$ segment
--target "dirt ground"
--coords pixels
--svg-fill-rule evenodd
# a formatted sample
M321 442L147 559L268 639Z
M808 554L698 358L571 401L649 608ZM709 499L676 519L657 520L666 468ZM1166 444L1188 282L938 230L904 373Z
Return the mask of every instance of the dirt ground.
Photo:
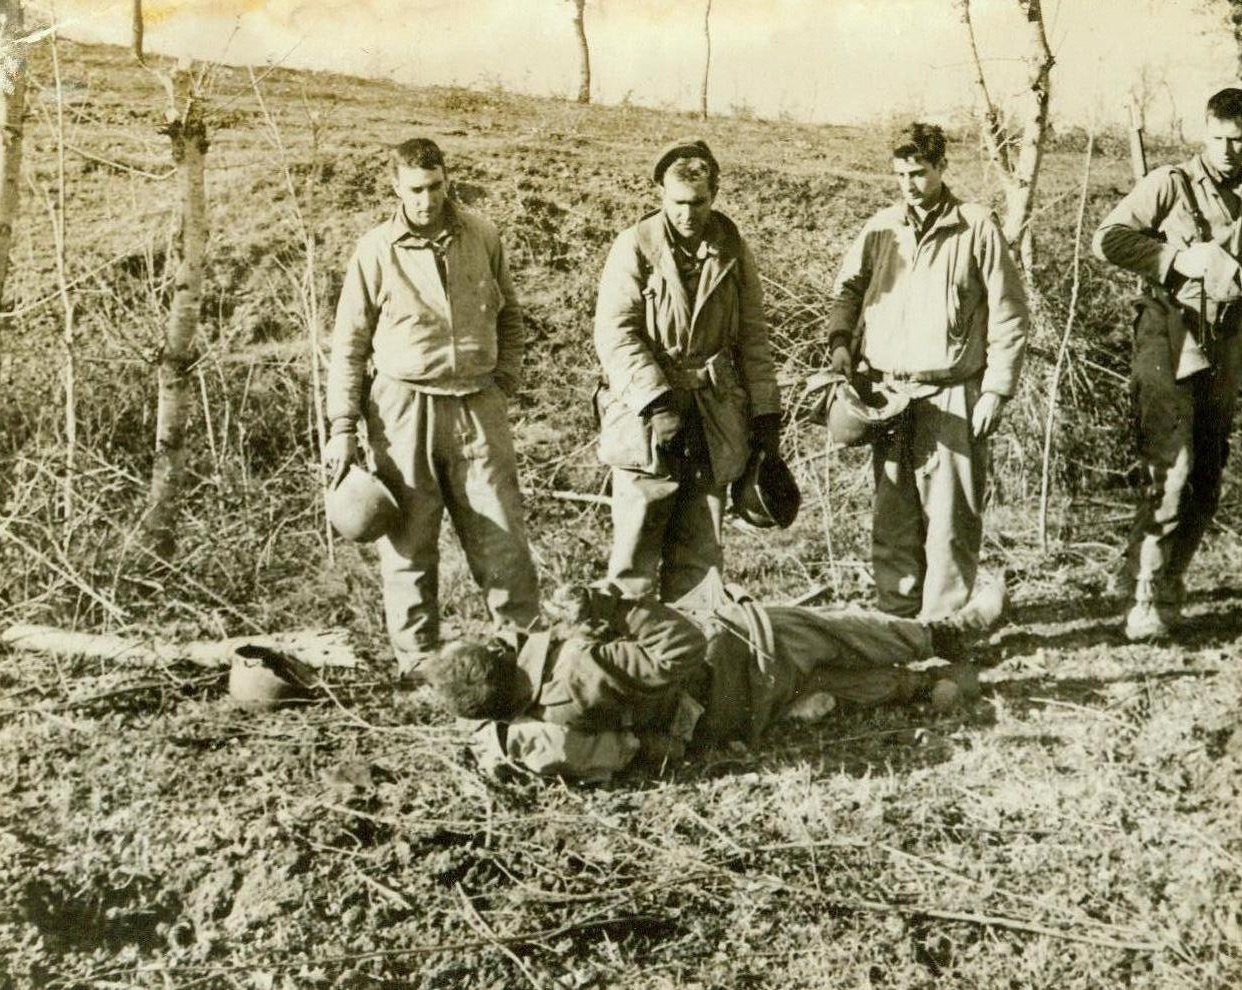
M782 725L761 749L719 749L688 765L637 768L603 788L482 776L466 752L468 730L438 713L425 693L396 690L382 631L372 550L327 543L319 502L297 205L310 217L320 255L308 282L328 313L352 239L389 210L378 163L383 144L420 130L445 144L460 197L500 223L529 320L528 384L513 414L537 562L546 586L598 576L608 537L606 512L587 497L604 492L586 399L597 375L588 334L595 279L611 236L654 205L645 173L651 150L685 130L702 130L726 165L720 204L758 246L787 399L818 360L831 274L861 219L891 197L882 128L833 128L600 107L453 89L418 90L280 70L262 77L266 119L244 70L212 73L211 239L187 497L177 560L167 567L144 558L137 535L151 462L154 359L169 297L170 186L158 84L116 49L64 46L62 68L84 99L70 105L68 162L70 274L76 279L78 466L66 519L61 388L65 349L41 191L55 188L49 64L36 59L28 145L31 198L16 240L10 302L22 313L0 347L0 620L180 641L310 627L345 630L362 662L327 673L331 697L276 713L245 713L227 701L224 670L49 657L0 646L0 987L200 987L931 988L1225 990L1242 984L1242 559L1235 480L1190 581L1189 627L1177 646L1128 645L1118 632L1121 604L1104 593L1135 491L1124 398L1128 285L1088 258L1079 274L1081 307L1056 424L1047 548L1036 533L1047 384L1070 294L1074 203L1082 173L1083 135L1057 134L1046 159L1039 219L1041 311L1025 381L996 444L985 562L1007 570L1013 607L977 657L986 667L983 699L943 715L925 707L832 713L820 723ZM775 536L728 528L729 575L770 600L868 601L868 471L861 455L826 453L821 434L790 419L784 444L807 498L797 525ZM1089 227L1127 184L1123 142L1102 134L1087 199ZM442 594L450 625L477 623L482 610L455 545L445 534ZM964 125L950 146L953 188L993 203L998 191Z

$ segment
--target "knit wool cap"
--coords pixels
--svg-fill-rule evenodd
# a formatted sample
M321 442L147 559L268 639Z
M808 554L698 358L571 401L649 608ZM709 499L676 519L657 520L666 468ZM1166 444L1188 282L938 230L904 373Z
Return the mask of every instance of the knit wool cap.
M701 158L709 162L713 171L718 173L719 167L717 162L706 142L699 138L682 138L663 147L654 162L653 171L653 180L658 185L662 183L664 173L673 161L683 158Z

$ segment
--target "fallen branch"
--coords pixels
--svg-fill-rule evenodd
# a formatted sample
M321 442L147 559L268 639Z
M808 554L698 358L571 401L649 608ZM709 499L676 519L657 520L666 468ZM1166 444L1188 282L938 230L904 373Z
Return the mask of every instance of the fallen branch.
M0 642L19 650L65 656L162 666L178 661L186 661L202 667L221 667L230 665L239 646L255 645L289 653L311 667L356 667L357 659L343 630L282 632L212 641L195 641L183 644L73 631L33 624L16 624L0 633Z
M521 494L525 497L541 497L603 505L612 505L610 496L559 490L539 490L528 488L521 488Z

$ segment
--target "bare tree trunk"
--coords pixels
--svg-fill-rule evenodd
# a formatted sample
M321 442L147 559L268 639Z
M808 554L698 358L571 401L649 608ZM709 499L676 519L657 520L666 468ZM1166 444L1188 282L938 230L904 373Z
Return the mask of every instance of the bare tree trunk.
M1047 127L1050 96L1050 74L1054 59L1048 45L1043 22L1041 0L1017 0L1025 16L1027 31L1027 51L1025 57L1029 74L1029 85L1023 96L1025 118L1019 152L1013 165L1012 182L1006 192L1007 203L1004 232L1009 243L1030 242L1029 222L1032 213ZM1024 258L1024 263L1030 271L1030 258Z
M577 38L580 60L580 71L577 101L582 104L590 104L590 85L591 81L590 62L590 55L584 21L584 15L586 0L572 0L574 7L573 21Z
M170 107L166 129L177 174L180 208L173 296L165 339L158 366L158 398L155 454L145 530L155 553L167 561L175 548L177 516L185 465L185 427L191 394L189 375L201 303L207 229L204 165L208 144L203 102L189 64L178 65L169 82Z
M703 29L705 41L705 59L700 92L700 117L703 121L708 119L708 91L711 56L710 18L712 5L712 0L706 0L703 25Z
M59 59L59 36L54 27L50 39L56 105L55 124L56 156L56 195L54 203L48 203L54 244L58 290L63 310L62 340L64 349L63 383L64 435L65 442L64 471L62 482L62 519L67 523L72 519L77 455L76 382L76 312L68 275L66 220L67 215L64 108L63 90Z
M984 119L983 136L990 157L1004 175L1008 175L1011 168L1009 157L1009 137L1005 128L1002 116L993 100L986 82L981 59L978 51L970 4L970 0L959 0L962 21L966 28L970 51L975 71L975 82L982 100Z
M25 45L15 42L24 34L22 0L3 0L0 10L3 23L0 27L0 139L0 310L6 309L4 303L14 224L20 207L20 181L24 130L25 102L27 69ZM7 330L7 319L0 316L0 336Z
M132 30L131 35L132 51L136 59L140 62L144 62L144 21L142 0L133 0L132 7Z
M1081 251L1085 212L1089 189L1095 134L1093 125L1088 137L1083 175L1077 215L1072 266L1072 278L1068 317L1058 350L1049 388L1049 396L1045 424L1041 471L1041 487L1037 529L1041 553L1047 553L1048 547L1047 523L1051 484L1051 468L1053 441L1059 387L1067 361L1077 312L1081 280Z
M1236 50L1235 76L1242 79L1242 0L1229 0L1230 9L1229 13Z
M1026 22L1026 52L1024 59L1028 69L1028 83L1021 102L1022 132L1016 149L1011 147L1000 113L989 92L975 38L969 0L959 0L962 20L966 28L975 69L975 79L984 103L984 134L990 156L1000 172L1005 193L1006 205L1002 226L1007 243L1018 252L1024 271L1029 275L1034 263L1034 240L1030 225L1048 120L1048 108L1050 100L1050 75L1054 60L1047 41L1043 22L1041 0L1015 0Z

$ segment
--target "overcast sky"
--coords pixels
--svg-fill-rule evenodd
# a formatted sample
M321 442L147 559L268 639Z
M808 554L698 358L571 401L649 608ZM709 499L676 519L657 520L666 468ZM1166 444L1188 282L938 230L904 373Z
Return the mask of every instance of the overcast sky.
M568 0L147 0L147 48L228 62L328 69L415 84L493 85L544 96L576 93L577 54ZM759 114L829 122L858 122L914 113L944 119L974 101L964 36L955 0L713 0L710 108L720 114L745 106ZM1202 102L1210 87L1232 78L1233 58L1224 19L1212 15L1226 0L1044 0L1049 39L1055 55L1054 114L1058 120L1084 123L1093 115L1119 119L1129 89L1145 65L1158 94L1151 107L1157 126L1166 124L1171 110L1185 117L1187 134L1194 136ZM703 61L702 0L588 0L587 28L592 50L593 98L683 109L696 106ZM976 25L995 92L1012 95L1023 85L1018 55L1021 27L1016 0L974 0ZM130 0L56 0L55 9L69 36L88 41L128 42Z

